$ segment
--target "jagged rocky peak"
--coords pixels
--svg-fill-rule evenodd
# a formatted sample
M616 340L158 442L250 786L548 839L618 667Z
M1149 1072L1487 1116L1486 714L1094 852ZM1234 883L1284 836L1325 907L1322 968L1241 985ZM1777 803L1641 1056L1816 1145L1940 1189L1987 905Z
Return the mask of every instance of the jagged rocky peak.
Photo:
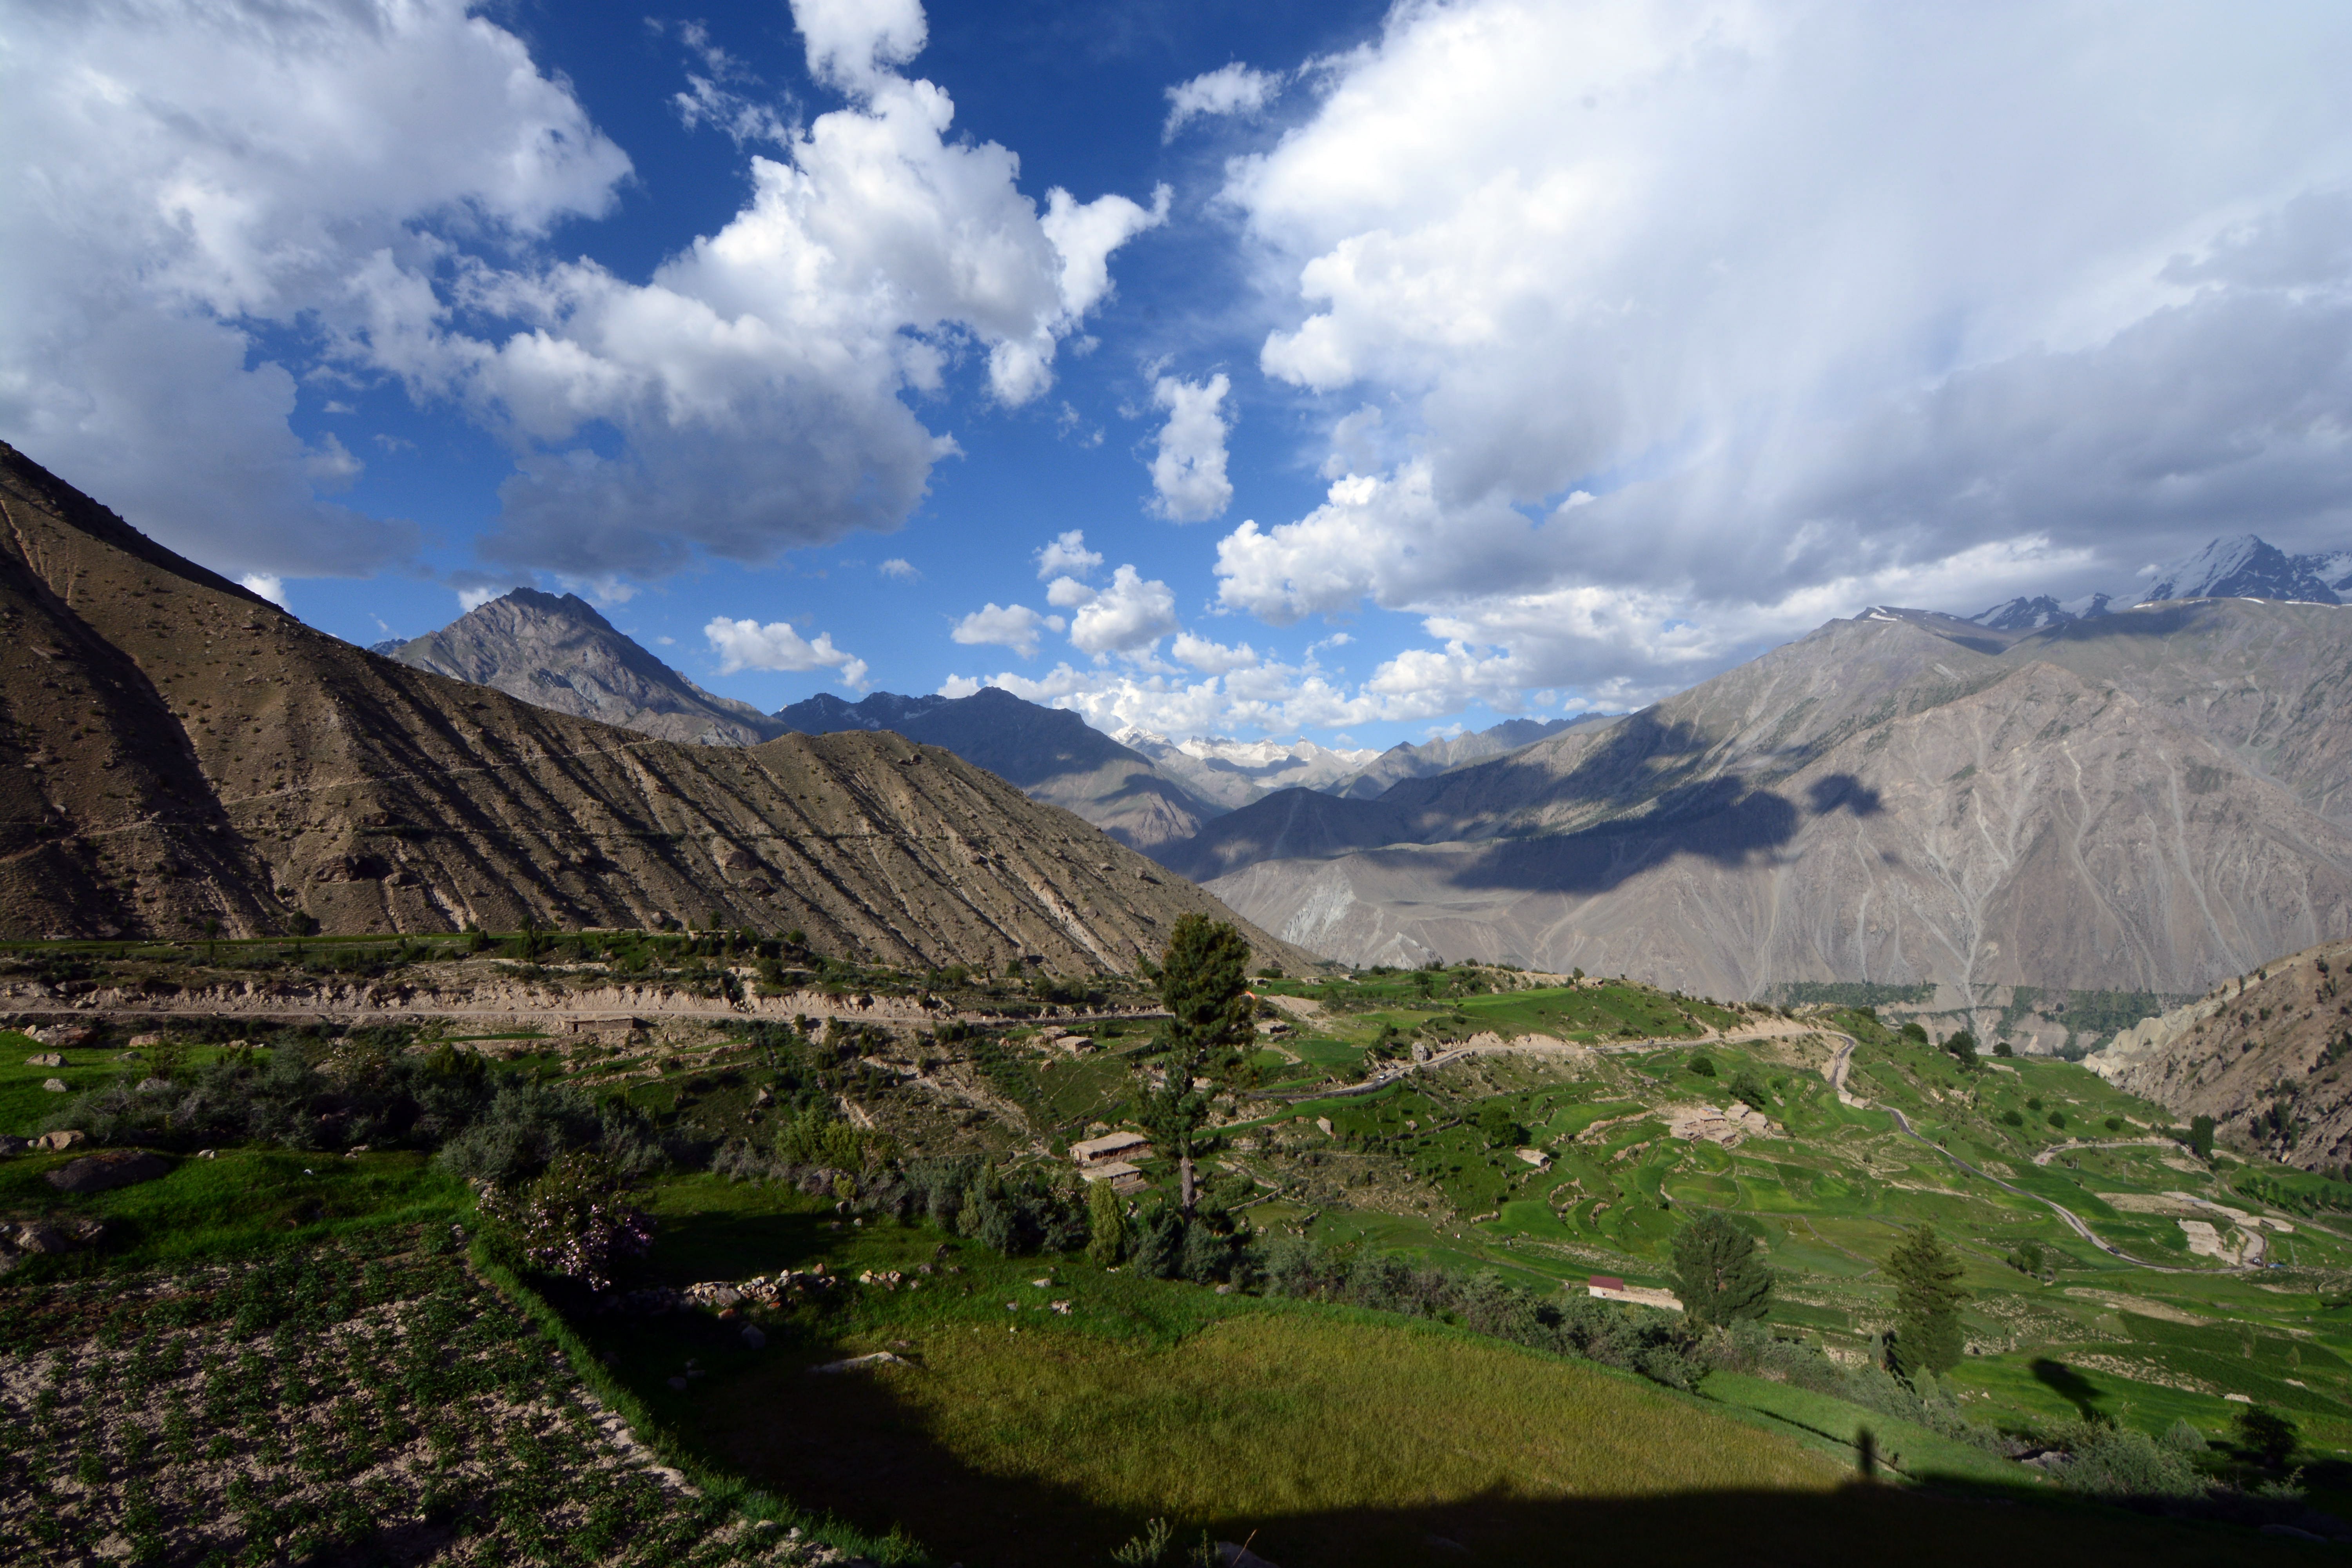
M2253 534L2218 539L2195 554L2159 568L2141 604L2212 597L2241 597L2340 604L2346 592L2352 591L2352 551L2290 555Z
M2042 630L2110 613L2111 596L2102 593L2063 602L2046 595L2031 597L2020 596L1965 618L1974 624L1996 631L2027 632Z
M782 727L753 706L708 692L610 624L593 605L578 596L520 587L477 607L439 631L378 652L415 668L490 687L535 705L620 725L665 739L709 744L753 745L783 731Z
M2209 598L2233 597L2339 605L2352 598L2352 550L2291 554L2251 533L2214 540L2200 551L2145 572L2150 585L2135 602L2147 605ZM1991 631L2024 633L2052 629L2112 613L2119 597L2132 603L2129 596L2095 593L2064 601L2048 594L2019 596L1963 618Z

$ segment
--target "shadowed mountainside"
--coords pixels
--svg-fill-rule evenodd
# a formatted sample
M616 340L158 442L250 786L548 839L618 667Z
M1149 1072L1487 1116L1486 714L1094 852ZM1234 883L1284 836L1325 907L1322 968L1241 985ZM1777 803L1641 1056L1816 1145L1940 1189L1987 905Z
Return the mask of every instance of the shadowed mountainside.
M2162 604L2020 636L1925 613L1877 611L1837 623L1641 713L1567 731L1503 759L1396 785L1372 802L1276 797L1222 818L1166 858L1261 923L1317 952L1360 963L1469 957L1637 975L1706 994L1751 995L1776 980L1863 980L2193 992L2273 954L2352 931L2352 819L2346 816L2352 616L2333 606L2229 601Z
M1091 828L951 755L888 735L788 736L753 747L677 745L392 662L314 630L249 592L166 551L9 447L0 448L0 932L118 935L273 932L307 915L336 933L516 926L643 926L668 917L806 933L820 951L906 963L996 963L1031 953L1055 971L1132 970L1184 912L1227 914L1213 900ZM1252 940L1274 962L1304 961L1253 930Z
M661 739L712 744L750 745L775 737L785 728L751 705L707 692L618 630L579 596L518 588L435 632L382 652L402 663L464 681L489 686L538 706L637 731Z

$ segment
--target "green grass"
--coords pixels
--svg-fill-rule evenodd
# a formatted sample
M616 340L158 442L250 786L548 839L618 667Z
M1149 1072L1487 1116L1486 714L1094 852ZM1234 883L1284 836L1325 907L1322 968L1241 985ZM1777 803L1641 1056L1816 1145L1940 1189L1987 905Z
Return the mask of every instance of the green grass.
M2032 1487L2042 1483L2030 1471L1984 1450L1944 1436L1919 1424L1879 1414L1831 1395L1742 1373L1716 1372L1705 1378L1702 1391L1706 1397L1767 1415L1795 1429L1816 1434L1856 1452L1865 1430L1874 1437L1881 1461L1914 1479L1952 1479L2013 1487Z
M44 1179L45 1173L79 1158L81 1152L21 1156L0 1164L0 1212L31 1215L92 1215L108 1226L103 1260L108 1268L175 1267L298 1246L320 1245L344 1233L383 1226L451 1221L470 1205L464 1183L433 1168L422 1153L393 1152L346 1157L274 1150L226 1151L214 1160L178 1159L167 1175L145 1183L92 1194L62 1194ZM70 1253L28 1260L20 1271L26 1279L95 1267L100 1254Z
M1420 1542L1382 1541L1377 1523L1318 1531L1312 1541L1286 1520L1376 1514L1398 1503L1475 1512L1490 1500L1518 1505L1586 1497L1634 1498L1693 1490L1824 1491L1843 1479L1843 1468L1793 1441L1762 1436L1606 1372L1447 1332L1305 1309L1238 1311L1170 1345L1105 1338L1076 1329L1010 1331L1001 1323L936 1321L907 1328L914 1365L861 1376L816 1377L782 1358L716 1397L703 1430L751 1476L805 1487L812 1445L829 1449L832 1490L816 1500L856 1517L895 1515L939 1554L1013 1565L1096 1559L1155 1516L1236 1541L1256 1531L1258 1545L1278 1563L1393 1560ZM870 1455L874 1483L855 1479ZM1049 1536L1022 1529L1051 1518Z
M105 1086L121 1073L125 1065L114 1059L101 1060L100 1053L88 1050L66 1052L68 1065L60 1068L26 1066L26 1057L53 1050L16 1031L0 1031L0 1131L26 1138L41 1131L47 1121L71 1102L75 1095ZM51 1079L62 1079L69 1088L67 1094L44 1089L43 1082Z

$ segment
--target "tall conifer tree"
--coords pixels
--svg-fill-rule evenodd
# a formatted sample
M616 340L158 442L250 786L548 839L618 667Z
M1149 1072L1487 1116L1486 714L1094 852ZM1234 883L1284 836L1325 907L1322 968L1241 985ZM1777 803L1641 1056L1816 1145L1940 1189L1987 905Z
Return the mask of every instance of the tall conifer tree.
M1958 1284L1965 1272L1958 1254L1943 1243L1931 1226L1923 1224L1909 1229L1890 1256L1886 1268L1896 1288L1897 1326L1894 1352L1900 1370L1924 1369L1941 1373L1958 1364L1965 1349L1958 1308L1970 1295Z
M1181 1212L1192 1215L1195 1198L1194 1158L1214 1087L1237 1087L1246 1073L1243 1045L1254 1037L1254 1001L1247 990L1248 943L1234 925L1194 914L1178 920L1160 963L1160 998L1171 1016L1160 1029L1152 1053L1165 1075L1163 1083L1144 1092L1139 1103L1139 1119L1161 1151L1179 1163ZM1196 1089L1194 1079L1208 1080L1212 1089Z
M1709 1211L1677 1233L1673 1245L1676 1292L1692 1321L1720 1327L1740 1320L1763 1318L1768 1311L1775 1277L1758 1251L1755 1241L1719 1212Z

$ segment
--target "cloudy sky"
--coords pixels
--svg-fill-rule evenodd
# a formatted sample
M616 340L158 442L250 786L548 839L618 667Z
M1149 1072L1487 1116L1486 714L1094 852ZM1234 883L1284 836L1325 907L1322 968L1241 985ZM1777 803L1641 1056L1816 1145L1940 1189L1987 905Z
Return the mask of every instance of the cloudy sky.
M1636 705L1873 602L1973 611L2019 592L2129 594L2142 568L2244 531L2294 550L2352 547L2352 9L2342 5L1443 4L824 0L666 8L585 0L0 0L0 435L174 547L356 642L418 635L516 583L575 590L706 686L771 708L822 689L964 690L991 681L1111 727L1391 742L1508 715Z

